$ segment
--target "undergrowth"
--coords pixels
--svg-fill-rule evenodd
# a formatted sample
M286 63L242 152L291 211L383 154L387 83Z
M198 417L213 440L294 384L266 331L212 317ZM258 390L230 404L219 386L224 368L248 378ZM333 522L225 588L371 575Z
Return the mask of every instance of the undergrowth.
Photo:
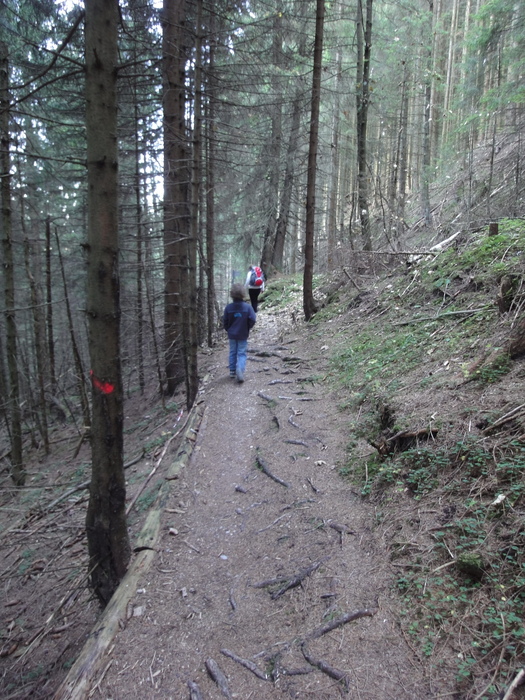
M513 371L516 382L524 378L508 355L494 353L495 360L484 364L471 376L465 370L478 356L496 351L511 322L524 309L523 260L525 253L525 227L522 221L502 221L497 236L488 236L486 231L431 259L422 261L418 268L398 277L377 292L373 312L366 321L357 313L346 318L335 338L337 345L332 357L332 379L341 396L339 408L349 414L348 460L339 473L360 486L362 496L376 506L376 516L397 574L394 585L401 599L403 630L420 654L436 665L445 663L454 673L461 698L489 699L504 691L522 664L525 653L525 451L523 419L509 422L500 433L485 430L492 420L511 408L500 385ZM436 393L442 389L441 400L429 414L405 415L399 408L405 392L417 392ZM504 274L512 280L513 295L506 316L499 316L495 298ZM422 437L395 442L395 438L423 426ZM449 402L457 407L451 412Z

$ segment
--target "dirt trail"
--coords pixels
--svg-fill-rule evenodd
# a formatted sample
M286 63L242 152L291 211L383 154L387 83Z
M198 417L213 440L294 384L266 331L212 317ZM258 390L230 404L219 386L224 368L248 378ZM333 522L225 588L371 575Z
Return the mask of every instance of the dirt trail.
M309 337L280 342L277 319L262 312L251 338L245 384L239 384L228 377L226 348L219 348L208 357L208 376L203 392L206 407L193 458L172 490L154 565L138 586L132 601L135 613L117 637L104 675L97 680L101 697L114 700L142 698L199 698L339 698L346 683L353 698L409 700L440 697L426 675L426 670L404 640L396 624L395 597L390 597L392 575L381 544L375 539L372 527L373 512L337 472L344 456L345 422L323 380L325 368L323 340L312 330ZM372 612L302 644L314 631L350 612ZM224 675L221 688L209 675L214 661ZM281 593L284 584L308 571L300 584ZM257 467L256 455L280 481L276 481ZM333 677L339 670L345 677L340 683ZM274 586L256 585L276 579Z

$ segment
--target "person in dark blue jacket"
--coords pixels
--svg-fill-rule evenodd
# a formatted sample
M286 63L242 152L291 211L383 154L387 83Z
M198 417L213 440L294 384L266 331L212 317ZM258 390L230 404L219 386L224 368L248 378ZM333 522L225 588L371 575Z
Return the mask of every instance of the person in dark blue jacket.
M229 363L230 377L235 378L236 376L238 382L243 382L246 363L246 356L249 333L256 321L256 315L251 305L245 302L245 287L241 284L233 284L230 293L232 301L225 307L223 317L223 325L228 334L229 342Z

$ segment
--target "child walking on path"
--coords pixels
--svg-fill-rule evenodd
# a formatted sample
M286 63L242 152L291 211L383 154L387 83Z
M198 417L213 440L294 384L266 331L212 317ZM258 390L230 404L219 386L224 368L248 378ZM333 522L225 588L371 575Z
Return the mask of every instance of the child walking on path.
M256 321L256 315L251 305L244 301L245 295L245 289L243 285L239 284L234 284L229 292L233 301L225 307L223 317L223 325L228 334L229 342L229 363L230 377L235 378L236 376L238 382L243 382L246 363L246 355L249 333Z

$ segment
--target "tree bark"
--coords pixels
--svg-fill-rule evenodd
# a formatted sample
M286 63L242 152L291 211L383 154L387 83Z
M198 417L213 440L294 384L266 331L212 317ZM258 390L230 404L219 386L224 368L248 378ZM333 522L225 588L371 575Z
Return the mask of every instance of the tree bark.
M303 288L303 307L305 320L309 321L317 310L313 296L314 237L315 223L315 198L319 119L323 40L325 7L324 0L317 0L316 13L316 24L311 102L310 132L309 143L307 180L305 242Z
M432 222L430 199L430 181L431 159L431 121L433 113L433 108L432 104L433 96L433 90L432 69L433 63L432 48L428 49L427 61L424 94L423 139L422 171L421 194L421 201L423 218L427 227L430 227ZM433 36L433 23L434 7L433 0L429 0L430 36Z
M78 384L78 391L81 402L84 426L88 428L91 424L91 419L90 408L82 359L76 338L71 307L60 243L60 239L55 228L55 239L57 251L64 291L64 296L71 347Z
M340 146L340 97L342 90L342 64L343 52L341 47L338 47L336 52L335 65L335 94L334 99L331 150L331 163L330 186L328 197L327 253L327 269L330 271L334 269L334 265L337 236L337 222L338 204L340 197L340 184L339 180L340 172L339 158ZM342 17L342 2L338 0L336 7L336 13L339 21Z
M91 584L101 603L107 604L125 573L130 559L130 547L125 514L125 484L123 462L123 410L120 356L120 306L118 218L117 106L116 95L118 0L86 0L86 47L86 119L88 182L88 292L87 305L92 385L92 469L89 504L86 519Z
M208 88L208 94L205 108L207 116L205 123L207 156L206 161L206 181L207 185L205 198L206 202L206 243L207 315L207 338L208 348L213 346L213 333L215 325L215 282L214 278L215 250L215 199L214 195L215 183L215 143L213 135L215 120L215 86L216 82L215 69L215 53L216 49L215 18L214 14L210 11L210 31L211 37L209 41Z
M188 187L189 179L188 166L189 162L185 118L186 103L185 96L185 65L184 36L185 0L164 0L163 17L163 101L164 123L164 250L165 356L166 386L168 394L173 394L180 383L185 380L186 372L184 350L184 287L186 280L186 255L189 232Z
M23 461L21 417L17 348L17 333L15 307L14 257L13 250L11 208L10 149L9 120L9 97L8 48L4 42L0 42L0 183L2 214L3 244L3 258L5 289L6 349L9 380L9 397L8 401L10 422L11 476L16 486L23 486L26 477Z
M45 392L49 359L46 352L45 329L45 321L43 307L38 285L31 268L39 268L34 263L30 242L25 235L24 244L26 274L28 279L31 296L31 301L33 321L36 368L36 381L38 388L36 406L36 412L38 428L42 438L46 455L50 453L47 408L45 396Z
M369 96L370 87L369 82L372 27L372 8L373 0L366 0L366 19L363 19L363 9L362 0L358 0L357 21L357 42L358 48L357 73L356 110L357 142L358 177L358 202L364 251L372 251L368 193L367 152L367 131Z
M293 101L291 127L287 152L285 174L283 184L279 214L276 226L276 232L272 256L272 268L279 271L283 271L284 249L289 218L295 177L295 155L297 147L301 114L301 97L298 93Z
M57 382L56 378L55 355L55 342L54 337L53 314L52 276L51 259L51 226L50 217L46 216L46 268L45 272L46 278L46 300L47 308L46 317L47 339L47 349L49 360L49 374L52 392L55 393Z
M274 104L271 113L271 136L267 155L268 159L267 178L268 187L267 192L267 202L268 216L260 265L267 276L272 274L272 260L275 241L277 221L277 211L279 196L279 189L282 133L282 107L283 99L280 75L282 63L282 9L278 6L273 23L272 65L272 92Z

